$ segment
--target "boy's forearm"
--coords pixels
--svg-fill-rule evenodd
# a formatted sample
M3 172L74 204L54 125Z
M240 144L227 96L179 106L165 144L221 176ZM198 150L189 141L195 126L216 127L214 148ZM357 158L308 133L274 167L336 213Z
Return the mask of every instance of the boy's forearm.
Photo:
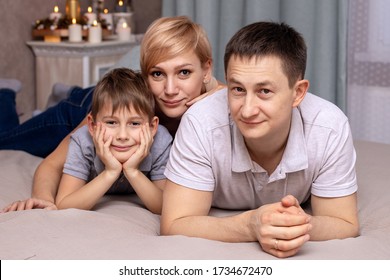
M93 208L99 200L104 195L117 179L120 173L116 174L117 173L108 172L105 170L101 173L91 181L86 184L83 180L74 177L70 175L64 174L60 186L60 190L56 199L56 204L59 209L76 208L78 209L89 210ZM64 185L66 189L62 189Z
M161 180L153 182L142 173L141 171L137 170L130 173L124 170L124 174L131 185L139 197L150 211L156 214L161 214L162 204L162 188L165 184L165 180Z

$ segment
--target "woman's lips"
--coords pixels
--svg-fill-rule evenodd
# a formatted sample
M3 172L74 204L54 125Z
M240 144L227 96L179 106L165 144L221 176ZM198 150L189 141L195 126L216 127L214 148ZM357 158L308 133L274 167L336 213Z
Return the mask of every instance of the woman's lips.
M162 100L163 104L167 107L176 107L180 105L181 105L183 99L179 100Z

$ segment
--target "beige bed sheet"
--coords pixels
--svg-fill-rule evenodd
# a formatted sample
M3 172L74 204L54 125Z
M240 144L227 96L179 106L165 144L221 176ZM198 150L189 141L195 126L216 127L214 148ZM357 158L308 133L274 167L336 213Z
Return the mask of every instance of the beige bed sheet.
M256 242L240 243L228 243L181 236L159 236L159 217L146 210L135 196L105 196L93 211L87 211L72 209L57 211L33 210L0 214L0 259L53 259L57 260L70 259L89 259L93 260L106 259L184 259L275 259L271 255L264 253ZM299 253L290 259L317 260L328 259L332 260L339 259L390 259L390 145L366 142L355 142L358 157L357 166L359 189L358 193L359 213L361 225L361 235L356 238L318 242L307 242ZM24 199L30 196L33 172L41 159L19 151L0 151L0 209L14 200ZM235 212L213 209L211 215L231 215Z

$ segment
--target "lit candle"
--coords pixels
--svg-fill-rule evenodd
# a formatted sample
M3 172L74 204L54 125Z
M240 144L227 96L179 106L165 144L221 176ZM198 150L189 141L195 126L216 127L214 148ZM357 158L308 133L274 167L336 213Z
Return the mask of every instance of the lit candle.
M54 8L54 12L50 13L49 18L51 20L55 22L53 23L58 23L58 22L62 15L59 11L59 10L58 6L55 6Z
M127 22L124 22L120 25L119 25L116 31L117 31L119 41L129 41L130 39L131 33L131 29L127 24Z
M103 13L100 14L100 16L101 20L105 20L105 21L107 25L112 27L113 23L113 19L112 14L108 13L108 9L104 9Z
M102 40L102 30L100 24L99 25L95 19L92 26L90 26L88 36L88 41L91 43L100 43Z
M87 17L88 21L87 23L90 25L94 24L93 23L97 18L97 17L96 13L93 13L92 11L92 7L89 6L88 8L88 12L84 14Z
M76 19L74 17L72 20L72 24L68 26L69 37L69 41L72 42L81 42L82 40L82 30L81 25L76 23Z

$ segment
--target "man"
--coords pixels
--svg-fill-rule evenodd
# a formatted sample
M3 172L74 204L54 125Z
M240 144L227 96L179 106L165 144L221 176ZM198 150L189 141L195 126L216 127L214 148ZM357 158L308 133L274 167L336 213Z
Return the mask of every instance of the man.
M259 22L244 27L234 35L227 45L225 53L225 73L228 89L216 93L192 106L183 117L173 145L165 174L169 180L165 188L161 221L161 235L180 234L230 242L258 241L264 251L278 257L287 257L295 255L307 240L324 240L357 236L359 232L357 212L357 185L355 169L356 156L347 118L336 106L307 92L310 82L304 79L307 55L305 42L301 35L286 24ZM220 218L207 216L211 207L246 210L238 215ZM312 213L306 213L299 205L310 200Z

